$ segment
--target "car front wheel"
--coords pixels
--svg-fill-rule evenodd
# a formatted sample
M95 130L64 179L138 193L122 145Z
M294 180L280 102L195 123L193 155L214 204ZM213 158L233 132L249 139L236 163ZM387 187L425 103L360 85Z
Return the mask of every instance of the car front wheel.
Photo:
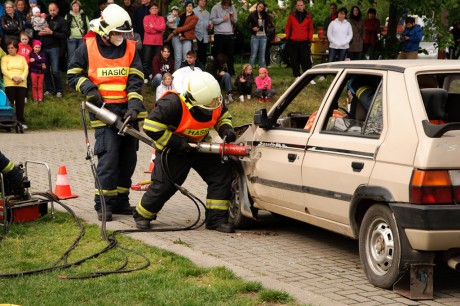
M229 213L229 222L234 224L236 228L243 229L249 228L253 226L256 220L243 216L242 211L241 212L244 199L244 194L248 192L245 185L243 183L243 179L240 174L236 169L233 169L233 177L231 191L232 192ZM256 217L258 210L252 207L251 208L254 217Z
M400 270L401 264L401 246L399 234L394 217L390 208L382 204L377 204L368 209L364 217L359 233L359 251L360 257L364 271L370 283L378 287L389 289L399 278L402 271Z

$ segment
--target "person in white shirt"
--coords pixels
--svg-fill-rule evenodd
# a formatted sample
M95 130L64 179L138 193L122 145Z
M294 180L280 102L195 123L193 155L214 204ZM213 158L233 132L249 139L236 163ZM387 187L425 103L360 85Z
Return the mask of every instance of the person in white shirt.
M349 46L349 44L353 37L353 33L352 28L350 24L345 18L347 14L347 9L343 7L338 10L338 17L333 21L329 25L327 32L327 36L329 43L329 62L337 61L341 61L345 60Z

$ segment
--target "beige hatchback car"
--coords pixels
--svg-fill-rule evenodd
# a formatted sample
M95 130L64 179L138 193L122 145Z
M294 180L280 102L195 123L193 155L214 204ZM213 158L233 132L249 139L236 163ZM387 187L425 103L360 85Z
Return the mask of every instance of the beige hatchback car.
M405 61L366 61L340 62L318 65L303 74L279 99L269 110L261 109L256 111L253 123L240 128L237 143L252 146L250 156L239 159L235 171L231 217L237 227L247 228L256 220L258 210L264 210L311 224L359 240L359 251L363 269L370 283L383 288L391 288L414 264L431 266L438 258L448 262L455 270L460 264L460 62L443 60L409 60ZM430 281L430 275L422 275L422 279Z

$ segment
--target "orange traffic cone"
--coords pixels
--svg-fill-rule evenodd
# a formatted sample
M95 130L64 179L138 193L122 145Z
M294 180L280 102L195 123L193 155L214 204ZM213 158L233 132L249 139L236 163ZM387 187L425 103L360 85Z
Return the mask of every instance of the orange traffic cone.
M151 161L149 165L149 169L144 171L144 173L152 173L152 172L154 168L154 162L156 150L154 149L153 148L152 154Z
M58 196L59 199L63 200L73 198L77 198L78 196L79 195L72 194L67 174L67 171L65 166L59 166L59 167L55 189L54 193Z

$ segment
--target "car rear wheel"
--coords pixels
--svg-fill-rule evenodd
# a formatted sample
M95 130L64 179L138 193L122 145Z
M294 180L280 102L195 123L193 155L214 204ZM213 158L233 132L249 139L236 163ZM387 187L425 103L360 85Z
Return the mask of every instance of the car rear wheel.
M234 224L236 228L242 229L250 228L255 224L255 220L244 216L241 212L244 199L244 193L249 191L245 190L246 186L243 184L242 179L243 179L238 171L234 168L233 173L232 189L231 187L232 193L229 212L229 222ZM255 218L257 216L258 210L252 207L251 208L252 213Z
M364 271L370 283L378 287L390 289L400 276L401 256L401 246L399 234L394 217L390 208L382 204L376 204L367 211L363 219L359 234L359 251L360 257Z

